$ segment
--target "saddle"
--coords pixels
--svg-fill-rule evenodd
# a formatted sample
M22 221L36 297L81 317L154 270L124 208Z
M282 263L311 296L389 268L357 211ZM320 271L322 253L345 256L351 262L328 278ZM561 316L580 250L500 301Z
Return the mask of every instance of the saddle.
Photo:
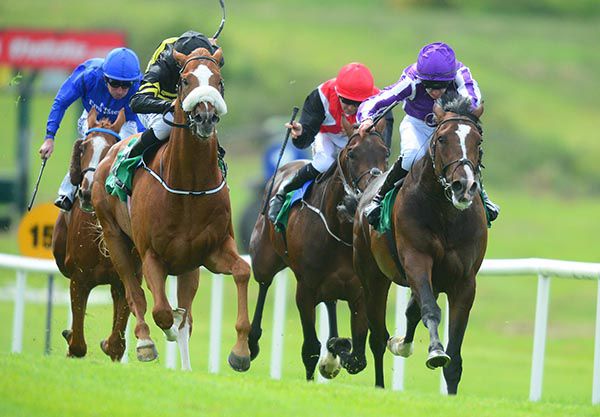
M126 147L121 150L118 154L110 169L110 173L107 178L105 184L106 191L111 195L118 197L121 201L125 202L132 189L133 178L136 170L142 163L143 154L130 158L127 157L131 148L139 141L139 137L135 137L130 140Z
M294 204L299 201L303 199L304 196L308 195L314 180L310 180L303 185L300 189L293 190L287 194L283 205L280 211L274 224L275 229L277 232L284 233L288 223L290 211Z

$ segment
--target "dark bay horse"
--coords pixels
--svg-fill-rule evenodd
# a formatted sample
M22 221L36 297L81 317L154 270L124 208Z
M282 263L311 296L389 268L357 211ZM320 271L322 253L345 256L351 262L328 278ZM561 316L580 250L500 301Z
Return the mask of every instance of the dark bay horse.
M436 105L434 111L438 124L430 140L428 152L423 158L415 162L393 204L391 235L380 234L371 227L363 215L363 210L383 181L384 175L375 181L363 195L356 213L354 228L354 265L365 289L370 331L370 346L374 356L377 386L384 387L383 356L386 346L394 355L410 356L416 327L421 319L430 333L429 354L426 364L429 368L443 367L449 394L456 394L462 371L461 347L475 293L476 276L485 254L487 243L486 217L479 191L482 140L479 118L484 110L481 106L471 112L469 99L455 98L448 102L442 102L443 107ZM386 303L391 282L411 288L411 297L406 311L407 327L404 337L389 337L385 322ZM447 294L449 305L449 342L445 352L437 332L442 313L436 301L440 291Z
M260 214L255 225L250 242L250 252L254 277L260 283L258 299L250 335L250 347L253 359L258 354L262 315L267 292L276 273L287 267L291 268L297 279L296 300L303 331L302 359L305 367L307 380L313 379L321 348L315 329L315 308L321 301L327 304L330 326L330 338L327 344L329 355L320 365L320 372L324 377L331 378L338 374L340 363L351 374L359 373L366 366L365 347L368 327L361 284L352 267L352 216L344 216L338 207L347 194L356 198L371 180L386 169L389 152L380 135L374 133L362 140L359 136L350 134L351 138L337 156L337 163L315 181L309 195L291 209L285 235L276 231L266 215ZM351 312L351 324L352 340L337 337L337 322L335 318L335 302L339 299L347 301ZM288 163L276 173L275 190L306 161Z
M56 262L62 274L70 280L70 288L72 319L72 328L62 332L69 345L68 356L82 357L86 355L87 349L84 334L84 321L88 297L92 289L99 285L110 284L113 302L113 320L112 331L109 337L101 342L101 349L115 361L120 360L125 350L125 330L129 313L129 308L126 301L124 288L110 260L102 251L99 245L99 233L95 214L91 211L91 188L93 175L99 163L107 153L110 147L120 139L118 134L125 120L124 110L120 112L115 122L111 124L106 118L98 122L96 110L92 107L87 120L89 129L84 139L78 140L74 143L70 170L71 182L78 186L76 199L70 212L60 211L53 233L53 251Z
M250 327L247 308L247 289L250 272L249 265L239 256L233 237L229 194L224 175L218 166L218 142L215 128L220 116L228 111L220 91L221 76L220 71L221 49L212 54L200 47L187 56L174 51L174 57L182 69L177 98L174 104L174 127L169 141L146 160L146 168L136 172L133 182L133 192L127 205L105 191L105 181L118 151L124 147L125 142L113 147L98 169L94 182L92 198L112 260L126 288L126 295L131 309L136 318L137 356L140 361L154 360L158 355L144 316L147 306L138 271L141 262L144 277L154 299L153 316L155 323L165 332L168 340L177 340L180 348L183 369L191 369L189 361L189 339L192 323L191 306L199 283L199 267L204 266L214 273L232 274L237 287L237 340L227 360L234 370L245 371L250 367L250 353L247 340ZM174 314L165 293L165 280L168 275L177 275L178 310Z

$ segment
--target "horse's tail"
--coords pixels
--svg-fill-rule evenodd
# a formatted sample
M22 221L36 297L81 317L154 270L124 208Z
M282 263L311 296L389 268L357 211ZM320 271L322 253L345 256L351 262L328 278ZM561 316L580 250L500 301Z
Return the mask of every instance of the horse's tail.
M350 194L346 194L343 199L337 207L338 212L338 216L341 221L352 223L359 203L360 195L352 193Z

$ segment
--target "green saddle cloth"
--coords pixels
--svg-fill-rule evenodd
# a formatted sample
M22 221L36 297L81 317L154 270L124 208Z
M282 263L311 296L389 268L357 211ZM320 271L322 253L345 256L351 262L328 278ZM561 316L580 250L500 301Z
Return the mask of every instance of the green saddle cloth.
M136 144L140 137L135 137L130 140L126 147L119 152L116 159L111 168L110 173L106 180L105 185L106 191L110 194L119 198L121 201L126 202L128 197L127 190L132 190L132 182L135 171L141 164L142 155L141 155L130 158L125 157L129 154L130 149Z
M398 194L399 188L395 187L387 193L384 198L381 204L381 213L378 226L376 229L378 232L383 233L391 229L391 220L393 212L393 207L396 196Z
M289 216L290 210L293 204L293 197L295 190L287 194L283 205L277 216L274 226L276 231L280 233L283 233L287 227Z

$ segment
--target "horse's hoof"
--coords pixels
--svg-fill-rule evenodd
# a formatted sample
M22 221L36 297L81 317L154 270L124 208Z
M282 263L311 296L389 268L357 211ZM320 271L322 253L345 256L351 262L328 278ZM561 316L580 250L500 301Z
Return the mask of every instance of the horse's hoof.
M365 356L359 357L351 356L349 360L345 361L342 361L342 366L346 369L349 374L353 375L358 373L365 369L367 364Z
M259 341L262 335L262 329L254 330L254 328L252 328L249 335L248 339L248 343L250 351L250 356L251 360L253 360L258 356L260 352Z
M186 310L182 308L178 308L172 311L173 317L173 325L168 329L163 329L167 340L171 342L177 341L178 334L179 332L179 328L182 322L185 315Z
M109 355L108 348L108 341L105 339L104 339L100 341L100 347L103 352L107 355Z
M72 330L68 329L64 329L66 330L63 330L61 334L68 344L72 335Z
M158 356L158 352L152 340L147 339L138 341L136 348L137 359L142 362L147 362L155 360Z
M439 349L434 349L436 350L431 351L426 362L426 366L430 369L434 369L440 367L446 367L450 362L450 358L444 351Z
M258 342L254 345L249 342L250 355L250 359L253 360L258 356L260 352L260 348Z
M336 377L339 373L341 368L340 358L337 356L333 356L332 354L328 354L328 355L320 360L318 368L320 375L326 379L332 379Z
M335 355L338 355L342 353L348 353L352 351L352 340L349 338L342 338L336 337L338 338L330 338L327 342L327 350Z
M388 339L387 346L388 350L393 354L397 356L405 357L406 358L412 355L413 351L413 342L405 343L404 341L404 337L392 337Z
M250 368L250 364L251 360L250 356L239 356L232 352L231 352L228 358L228 362L232 369L239 372L245 372Z

